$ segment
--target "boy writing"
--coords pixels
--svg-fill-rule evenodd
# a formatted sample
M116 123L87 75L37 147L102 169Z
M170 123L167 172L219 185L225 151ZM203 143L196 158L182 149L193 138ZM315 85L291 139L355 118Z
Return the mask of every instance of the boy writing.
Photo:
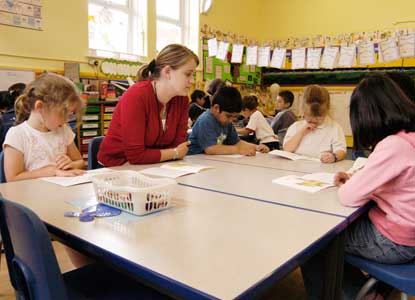
M201 115L197 120L189 137L190 144L188 154L198 154L203 153L212 155L219 154L239 154L251 156L256 155L257 145L240 140L236 131L232 123L238 116L241 110L242 102L240 93L235 87L221 87L214 95L212 101L212 107Z

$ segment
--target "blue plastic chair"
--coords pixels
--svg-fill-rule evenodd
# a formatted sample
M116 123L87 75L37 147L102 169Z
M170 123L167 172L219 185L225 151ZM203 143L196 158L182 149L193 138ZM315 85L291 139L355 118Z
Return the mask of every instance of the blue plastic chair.
M99 148L104 138L103 136L98 136L93 138L90 142L88 146L88 170L96 169L104 167L98 162L97 158L97 156L99 149Z
M415 295L415 262L413 263L395 265L383 264L371 261L364 258L352 255L345 255L345 261L350 264L368 273L371 277L358 293L356 300L362 299L373 286L375 284L379 281L381 281L401 291L401 300L408 300L407 295Z
M5 247L5 251L11 282L16 291L17 299L32 300L58 300L81 299L90 300L141 299L166 300L170 298L140 284L124 275L98 264L93 264L62 274L59 267L46 227L36 214L24 206L0 198L0 228Z

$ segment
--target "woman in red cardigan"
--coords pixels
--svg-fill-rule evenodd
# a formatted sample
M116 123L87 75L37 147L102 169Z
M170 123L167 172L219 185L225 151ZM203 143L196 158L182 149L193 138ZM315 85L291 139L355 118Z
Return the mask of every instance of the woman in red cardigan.
M108 167L121 165L127 162L131 164L146 164L184 158L188 150L187 133L187 126L189 105L188 92L194 81L194 73L199 61L198 57L190 50L182 45L173 44L167 46L148 64L144 64L138 72L138 81L125 92L116 107L108 132L101 145L98 155L98 161L103 165Z

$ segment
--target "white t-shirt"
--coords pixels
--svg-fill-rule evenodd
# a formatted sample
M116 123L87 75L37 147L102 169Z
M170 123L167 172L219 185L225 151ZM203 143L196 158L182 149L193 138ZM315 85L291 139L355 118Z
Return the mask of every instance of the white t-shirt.
M269 124L264 117L261 112L257 110L251 115L248 123L245 127L254 131L255 131L256 138L260 141L260 143L276 142L277 140L275 136L274 132Z
M301 141L295 152L297 154L320 158L321 152L334 152L340 150L346 151L346 142L344 133L342 127L338 123L327 116L322 124L312 131L304 136ZM308 123L304 120L293 123L288 129L284 141L284 145L302 128Z
M18 125L10 128L5 138L4 145L8 145L23 153L24 157L25 171L31 171L50 165L54 165L56 162L56 158L58 155L67 153L67 148L74 140L75 135L71 129L66 124L55 131L43 132L37 130L33 128L26 121Z

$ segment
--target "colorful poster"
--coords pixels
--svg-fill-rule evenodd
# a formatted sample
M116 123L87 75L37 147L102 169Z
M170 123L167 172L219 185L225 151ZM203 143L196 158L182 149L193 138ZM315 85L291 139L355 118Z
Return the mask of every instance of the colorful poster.
M42 25L41 14L41 0L0 0L0 24L2 24L40 30Z

